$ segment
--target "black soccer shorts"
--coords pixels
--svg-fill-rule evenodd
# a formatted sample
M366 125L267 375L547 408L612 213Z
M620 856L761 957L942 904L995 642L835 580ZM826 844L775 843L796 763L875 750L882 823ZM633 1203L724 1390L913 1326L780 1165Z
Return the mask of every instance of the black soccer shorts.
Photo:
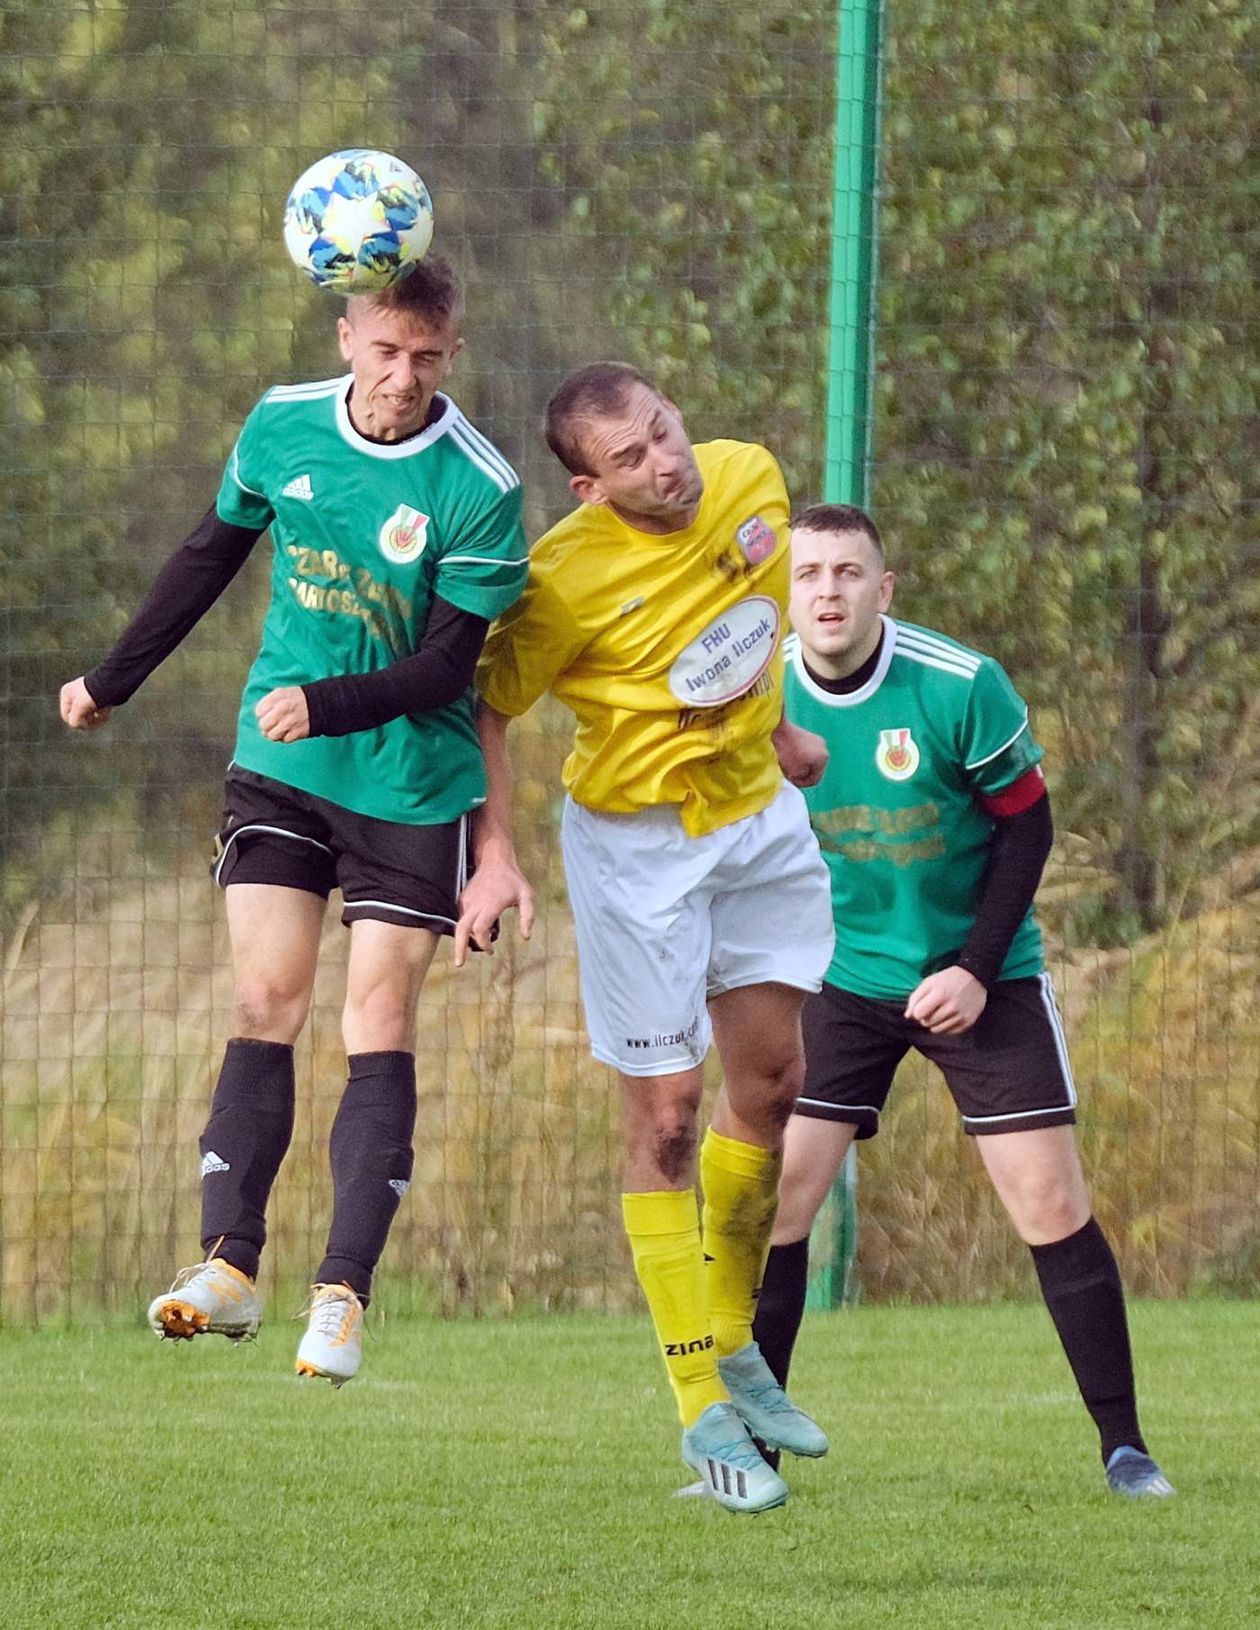
M308 891L326 900L335 886L343 895L342 923L371 919L451 935L458 917L458 899L469 875L469 817L434 825L406 825L366 816L232 764L226 777L224 818L217 837L211 874L222 887L243 883L266 884Z
M828 984L805 1000L802 1017L806 1061L805 1084L795 1109L799 1115L854 1124L858 1140L875 1136L899 1061L913 1048L941 1068L969 1135L983 1135L1075 1123L1076 1095L1062 1022L1048 974L999 982L990 989L985 1009L976 1024L962 1035L937 1035L904 1016L904 1001L890 1002L857 995Z

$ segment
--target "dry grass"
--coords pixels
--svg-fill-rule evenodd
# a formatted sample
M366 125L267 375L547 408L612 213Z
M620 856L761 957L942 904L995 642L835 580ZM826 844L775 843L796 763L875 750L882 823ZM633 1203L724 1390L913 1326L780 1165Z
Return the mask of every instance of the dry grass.
M0 1293L6 1317L53 1317L82 1303L134 1306L177 1264L196 1257L196 1140L226 1028L230 999L226 936L216 896L200 870L172 878L155 863L121 863L116 833L80 850L74 887L26 912L6 951L0 1034ZM622 1307L636 1296L617 1219L616 1130L608 1072L589 1061L581 1022L572 937L542 799L534 798L539 823L532 860L543 902L534 941L523 947L509 929L495 956L458 975L440 957L422 999L417 1176L387 1255L390 1304L505 1313L517 1306ZM1083 1107L1083 1136L1100 1216L1120 1246L1132 1288L1147 1293L1252 1292L1260 1281L1260 1024L1254 1003L1260 957L1260 903L1253 869L1242 868L1203 915L1125 953L1054 949ZM919 1060L904 1067L885 1134L862 1150L861 1279L868 1296L964 1300L1029 1290L1027 1255L1012 1238L937 1075ZM346 937L331 910L311 1022L299 1046L299 1126L274 1199L269 1273L297 1291L320 1254L329 1209L325 1144L344 1074L338 1021ZM1059 907L1052 887L1046 912L1053 926Z

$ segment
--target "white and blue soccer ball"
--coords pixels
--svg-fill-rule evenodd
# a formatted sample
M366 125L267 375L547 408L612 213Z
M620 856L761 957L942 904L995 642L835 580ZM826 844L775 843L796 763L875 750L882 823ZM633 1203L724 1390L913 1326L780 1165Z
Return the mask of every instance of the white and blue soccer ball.
M289 194L284 213L284 239L291 259L317 286L342 295L370 293L386 287L426 254L433 232L432 200L424 182L408 164L388 153L367 149L348 149L323 157L302 173Z

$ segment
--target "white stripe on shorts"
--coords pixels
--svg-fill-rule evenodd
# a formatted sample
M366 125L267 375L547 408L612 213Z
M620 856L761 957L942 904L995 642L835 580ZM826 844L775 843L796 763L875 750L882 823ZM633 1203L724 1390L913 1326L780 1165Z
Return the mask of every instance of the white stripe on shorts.
M233 844L243 835L250 832L262 832L315 846L331 856L333 852L328 846L308 836L290 831L281 827L259 822L246 824L237 829L229 836L216 863L213 876L216 883L220 881L222 869Z
M1060 1113L1066 1108L1075 1108L1078 1100L1061 1016L1054 993L1053 984L1049 974L1043 971L1037 978L1041 1000L1053 1037L1067 1098L1065 1103L1035 1110L1027 1110L988 1116L963 1116L965 1123L971 1125L989 1125Z

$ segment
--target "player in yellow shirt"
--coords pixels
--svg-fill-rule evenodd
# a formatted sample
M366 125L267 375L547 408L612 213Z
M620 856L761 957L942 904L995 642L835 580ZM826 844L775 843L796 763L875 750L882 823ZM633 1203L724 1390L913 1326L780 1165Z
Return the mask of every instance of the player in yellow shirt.
M786 1398L752 1339L751 1321L775 1212L783 1131L804 1078L798 1013L805 993L818 990L834 944L827 879L799 788L820 775L826 757L820 740L782 723L782 645L788 591L787 498L781 471L764 447L723 440L692 448L678 411L640 372L620 362L580 369L559 387L547 409L547 441L567 469L579 507L535 545L525 596L491 633L477 677L489 792L475 829L476 874L462 897L457 959L471 939L485 947L498 914L516 904L526 933L533 904L512 847L507 725L550 689L577 715L575 746L566 763L562 844L593 1054L620 1072L624 1115L624 1222L683 1421L682 1455L718 1502L737 1512L781 1505L789 1492L752 1440L814 1457L827 1451L825 1434ZM701 1223L695 1185L702 1064L713 1038L725 1077L698 1159L705 1204Z

